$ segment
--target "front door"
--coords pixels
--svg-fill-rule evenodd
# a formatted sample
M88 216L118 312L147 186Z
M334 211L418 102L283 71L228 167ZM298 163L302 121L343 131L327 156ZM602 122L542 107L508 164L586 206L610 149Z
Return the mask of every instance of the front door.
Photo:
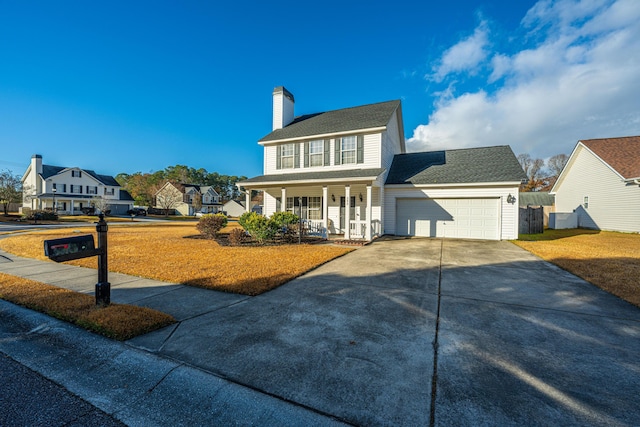
M345 225L345 219L346 199L343 195L340 199L340 232L344 233L346 228ZM355 221L355 200L356 200L355 196L350 196L350 219Z

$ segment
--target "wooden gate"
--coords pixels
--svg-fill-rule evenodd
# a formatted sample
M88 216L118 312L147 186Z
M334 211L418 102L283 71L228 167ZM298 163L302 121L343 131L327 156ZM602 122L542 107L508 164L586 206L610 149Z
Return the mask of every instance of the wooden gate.
M519 234L536 234L543 233L544 227L544 222L543 207L536 207L528 206L519 208Z

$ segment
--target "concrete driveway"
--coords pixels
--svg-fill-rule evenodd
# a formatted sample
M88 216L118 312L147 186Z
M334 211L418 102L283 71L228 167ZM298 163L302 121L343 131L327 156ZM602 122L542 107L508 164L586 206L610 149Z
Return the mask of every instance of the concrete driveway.
M640 310L507 242L418 239L381 239L259 297L247 297L179 286L141 299L141 288L114 288L112 298L161 309L179 318L179 324L130 340L129 344L208 371L233 382L343 422L360 425L640 425Z

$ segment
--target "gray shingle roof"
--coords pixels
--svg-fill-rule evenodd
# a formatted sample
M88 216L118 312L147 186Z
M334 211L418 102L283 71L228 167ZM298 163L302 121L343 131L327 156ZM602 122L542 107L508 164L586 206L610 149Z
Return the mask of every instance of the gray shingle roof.
M338 179L363 178L376 177L385 172L385 168L374 168L372 169L340 170L311 172L306 172L282 174L267 175L257 176L237 183L241 185L250 184L267 184L277 182L302 181L316 181Z
M103 175L98 174L92 170L80 169L87 173L97 180L105 185L114 186L120 186L113 176ZM42 165L43 170L42 175L43 179L47 179L55 175L68 168L67 167L63 167L48 165Z
M418 185L499 182L519 182L526 179L526 176L513 152L509 146L488 147L440 151L400 154L395 156L385 184L411 184Z
M353 131L386 126L395 110L400 106L400 100L385 102L319 113L300 116L284 128L275 130L258 141L265 142L327 134Z

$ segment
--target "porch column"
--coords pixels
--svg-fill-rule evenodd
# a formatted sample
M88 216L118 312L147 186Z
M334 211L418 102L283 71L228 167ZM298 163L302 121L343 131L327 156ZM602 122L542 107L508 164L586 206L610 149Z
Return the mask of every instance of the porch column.
M323 226L325 230L326 236L328 239L328 187L323 185L322 190L322 210Z
M350 237L350 186L346 184L345 189L345 223L344 238L348 240Z
M251 209L250 203L251 199L251 190L246 190L245 195L245 211L250 213Z
M281 207L280 211L284 212L285 210L286 212L286 189L287 188L283 187L281 189Z
M367 184L366 189L366 225L365 240L370 241L372 237L372 232L371 228L372 222L372 186Z

